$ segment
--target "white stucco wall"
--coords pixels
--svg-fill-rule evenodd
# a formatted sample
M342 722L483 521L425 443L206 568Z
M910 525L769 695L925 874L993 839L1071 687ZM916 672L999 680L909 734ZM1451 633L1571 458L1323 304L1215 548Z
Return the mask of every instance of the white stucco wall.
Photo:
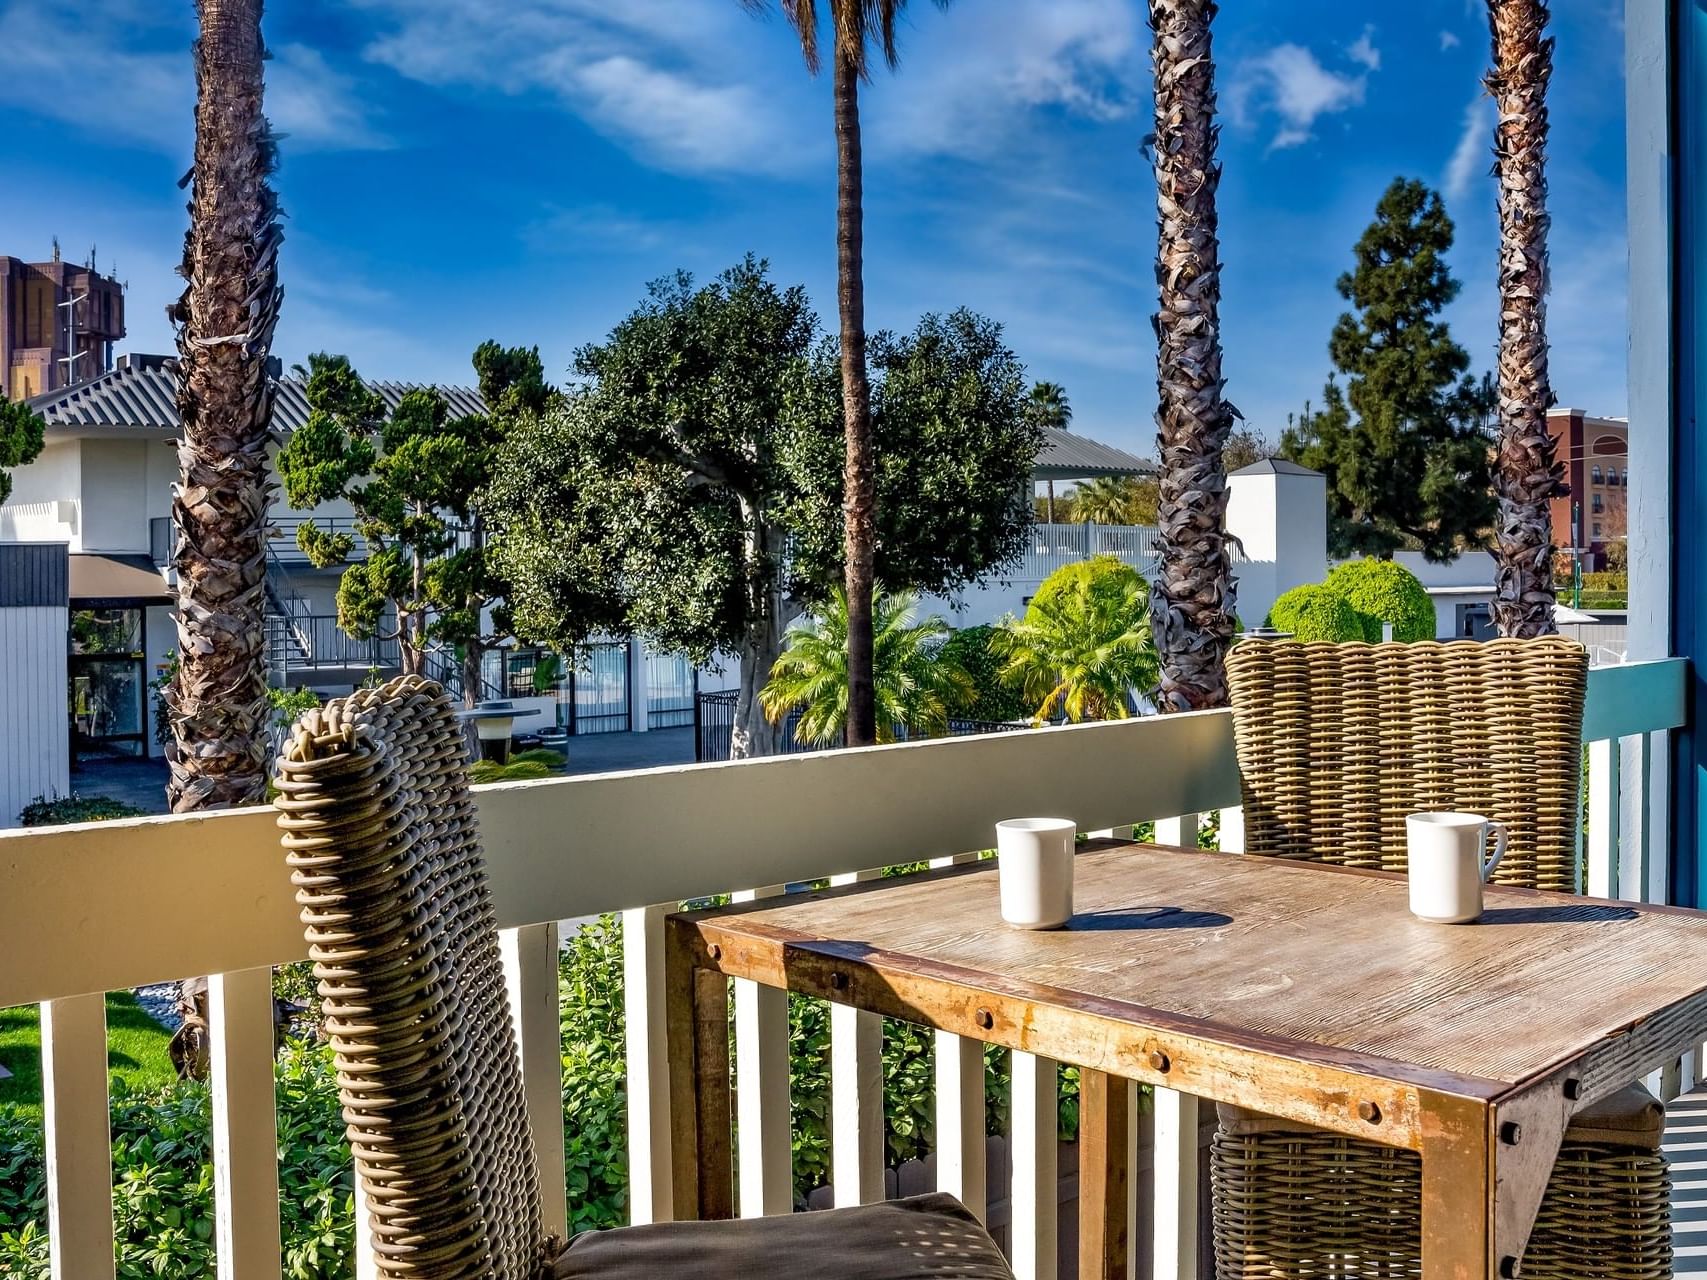
M165 514L150 507L148 451L159 446L147 440L111 439L85 439L81 441L82 550L88 552L112 552L145 553L149 550L148 519L151 514Z

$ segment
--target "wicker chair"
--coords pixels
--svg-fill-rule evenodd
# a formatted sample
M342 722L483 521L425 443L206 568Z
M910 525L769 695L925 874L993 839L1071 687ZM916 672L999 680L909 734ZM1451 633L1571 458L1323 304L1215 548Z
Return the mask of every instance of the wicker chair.
M1404 872L1407 813L1424 810L1470 810L1507 823L1511 843L1494 879L1507 884L1575 893L1581 730L1587 667L1585 651L1571 641L1552 639L1485 643L1309 644L1251 639L1234 646L1228 661L1248 853ZM1219 1280L1297 1280L1329 1275L1347 1280L1420 1276L1421 1184L1418 1155L1223 1106L1212 1154L1214 1240ZM1664 1109L1637 1085L1576 1116L1566 1136L1521 1269L1526 1280L1660 1280L1671 1275L1669 1183L1660 1145Z
M473 803L467 789L464 737L441 687L413 676L311 710L298 721L277 766L279 820L315 968L327 1034L334 1048L343 1115L358 1171L368 1190L376 1269L389 1280L622 1280L691 1273L701 1280L743 1280L807 1274L841 1280L902 1280L947 1274L1012 1280L999 1251L971 1214L950 1196L935 1195L815 1214L727 1222L666 1224L584 1234L565 1246L543 1233L536 1166Z

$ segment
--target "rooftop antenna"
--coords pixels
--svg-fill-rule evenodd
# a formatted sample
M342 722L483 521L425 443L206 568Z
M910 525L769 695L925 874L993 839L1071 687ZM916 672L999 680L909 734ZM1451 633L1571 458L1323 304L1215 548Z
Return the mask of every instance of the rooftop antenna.
M52 236L52 259L53 263L57 264L61 262L61 253L60 244L57 235Z

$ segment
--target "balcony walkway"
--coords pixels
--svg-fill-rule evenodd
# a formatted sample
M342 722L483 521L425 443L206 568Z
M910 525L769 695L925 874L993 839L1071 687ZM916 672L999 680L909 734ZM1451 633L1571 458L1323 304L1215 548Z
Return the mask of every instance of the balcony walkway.
M1674 1273L1679 1276L1707 1276L1707 1091L1696 1091L1676 1098L1669 1104L1664 1149L1671 1163L1674 1247Z

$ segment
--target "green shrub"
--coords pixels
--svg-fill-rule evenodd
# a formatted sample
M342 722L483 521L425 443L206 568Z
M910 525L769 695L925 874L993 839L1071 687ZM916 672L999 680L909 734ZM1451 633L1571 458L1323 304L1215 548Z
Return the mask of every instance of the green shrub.
M20 814L21 826L29 827L112 820L146 815L146 810L121 801L101 796L84 797L74 793L66 797L49 798L38 796L23 808Z
M1369 638L1369 628L1373 625L1379 638L1379 624L1357 610L1337 591L1323 584L1312 584L1293 588L1275 601L1266 620L1267 625L1292 634L1300 642L1324 641L1337 642L1365 640Z
M566 758L562 751L551 748L539 747L512 753L510 765L530 763L544 765L554 772L563 770Z
M562 771L562 757L552 753L555 758L555 764L549 766L537 760L523 760L513 758L508 764L500 764L491 760L481 760L474 763L470 770L471 781L475 783L487 783L500 781L541 779L554 776Z
M207 1085L184 1081L149 1090L135 1090L115 1079L112 1092L112 1147L118 1274L121 1278L211 1276L214 1272L214 1218L210 1101ZM277 1067L278 1095L280 1204L285 1276L292 1280L334 1280L351 1274L354 1260L353 1176L343 1132L329 1050L316 1046L293 1046L285 1050ZM0 1106L0 1275L45 1278L48 1274L43 1143L40 1124L17 1107Z
M943 645L940 654L959 665L972 680L973 694L957 711L967 718L991 723L1027 719L1031 710L1021 692L1001 679L1000 672L1002 661L992 649L991 640L998 628L982 625L956 630Z
M1373 634L1366 634L1365 639L1375 642L1382 640L1382 623L1393 627L1393 640L1403 642L1428 641L1436 638L1436 614L1432 601L1419 579L1405 567L1390 560L1366 558L1340 564L1329 573L1323 585L1340 593L1355 610L1374 621Z

